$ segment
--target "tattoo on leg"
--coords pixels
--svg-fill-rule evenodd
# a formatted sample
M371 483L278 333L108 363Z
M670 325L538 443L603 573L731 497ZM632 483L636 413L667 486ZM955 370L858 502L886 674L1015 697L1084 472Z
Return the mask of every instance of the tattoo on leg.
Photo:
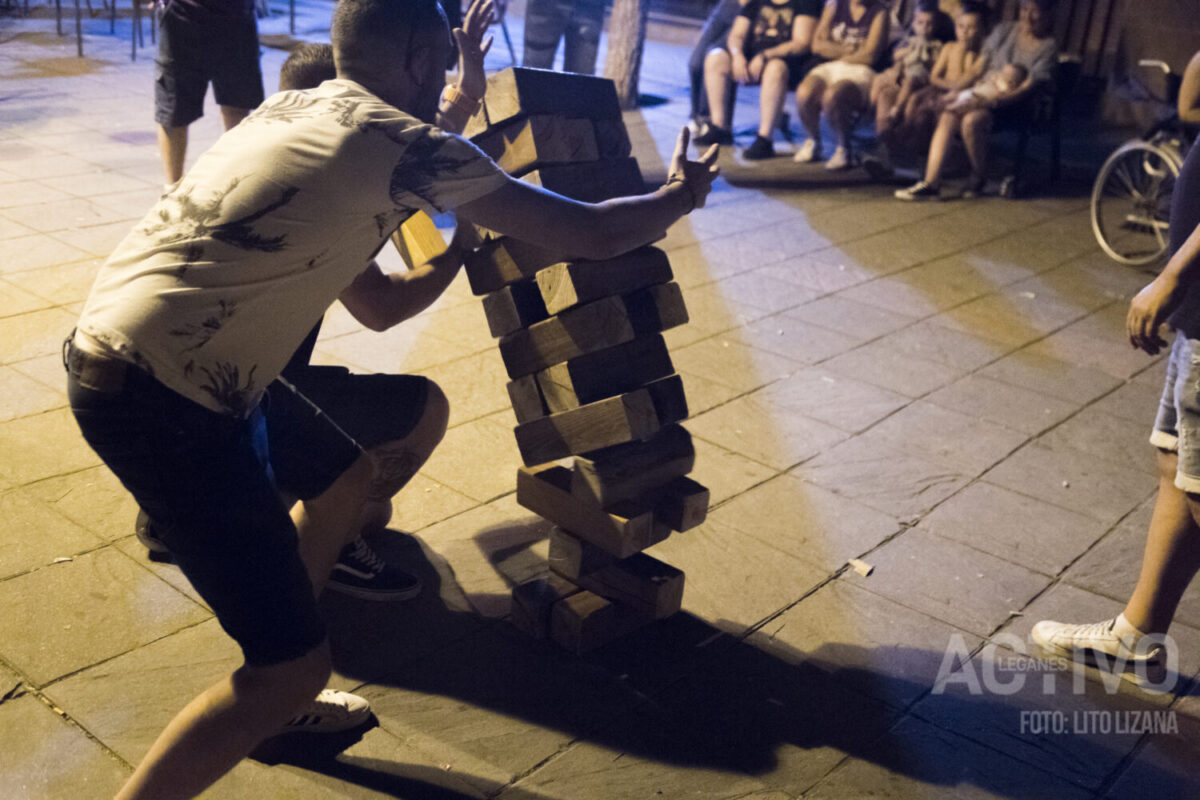
M383 445L370 451L376 460L377 472L368 491L367 500L388 500L407 484L417 472L423 461L417 454L400 445L389 446Z

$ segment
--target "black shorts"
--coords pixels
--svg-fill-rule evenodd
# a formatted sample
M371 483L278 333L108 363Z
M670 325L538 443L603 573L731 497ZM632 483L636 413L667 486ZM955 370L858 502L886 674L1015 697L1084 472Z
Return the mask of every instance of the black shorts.
M156 60L155 121L166 127L180 127L188 125L203 116L203 102L208 83L212 83L215 100L220 105L249 110L257 107L264 98L256 20L252 17L213 17L203 22L193 22L169 10L163 14L159 32L159 52Z
M273 385L264 401L247 420L215 413L179 395L136 368L126 367L119 389L100 391L84 387L73 373L68 379L68 399L85 438L155 522L157 531L185 575L215 613L224 630L241 645L247 664L266 665L296 659L325 641L325 629L307 573L299 555L296 530L279 495L280 488L305 499L321 492L362 454L361 446L306 399L281 384ZM421 378L382 375L422 407L406 414L408 431L419 420L428 384ZM325 385L355 385L359 376L344 376ZM406 432L400 423L384 436Z
M817 54L809 52L801 55L784 57L782 60L786 63L788 71L788 91L794 91L811 69L826 60ZM748 61L752 59L756 53L751 47L746 50L746 57Z

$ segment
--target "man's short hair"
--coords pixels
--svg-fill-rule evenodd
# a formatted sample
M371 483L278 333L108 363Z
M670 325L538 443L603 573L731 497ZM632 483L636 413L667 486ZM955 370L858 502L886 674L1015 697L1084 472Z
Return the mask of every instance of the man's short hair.
M294 49L282 65L280 73L279 86L280 90L310 89L319 85L324 81L336 78L336 73L332 46L328 44L306 43Z
M390 54L410 50L427 35L448 35L447 18L436 0L340 0L335 8L331 25L331 39L336 60L340 64L348 61L367 63Z

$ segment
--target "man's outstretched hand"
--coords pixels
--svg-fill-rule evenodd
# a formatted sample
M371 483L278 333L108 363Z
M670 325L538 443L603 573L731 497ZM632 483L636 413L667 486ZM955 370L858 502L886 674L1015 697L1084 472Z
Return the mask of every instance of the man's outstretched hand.
M486 89L486 78L483 65L485 57L493 42L493 37L485 36L496 15L495 0L473 0L465 15L462 28L455 28L452 32L458 48L458 70L457 87L460 92L474 99L482 99Z
M681 182L691 193L695 208L702 208L711 189L711 185L720 172L717 163L720 147L714 143L697 161L687 161L687 152L690 141L690 131L686 126L681 129L672 159L667 184Z

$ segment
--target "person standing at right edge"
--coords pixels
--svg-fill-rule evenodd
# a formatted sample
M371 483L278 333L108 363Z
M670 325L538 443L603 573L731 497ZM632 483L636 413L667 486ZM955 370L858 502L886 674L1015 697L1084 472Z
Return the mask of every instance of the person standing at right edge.
M260 52L253 0L166 0L159 31L159 50L156 60L155 98L155 118L158 125L158 141L164 164L166 185L171 186L182 178L188 141L188 126L202 116L204 96L211 81L225 130L229 131L264 100L264 91L259 56Z
M1170 259L1158 277L1134 296L1127 317L1127 330L1132 346L1155 356L1167 345L1159 330L1164 321L1177 331L1168 359L1164 390L1150 441L1158 450L1159 486L1137 584L1123 611L1113 619L1087 624L1069 624L1046 620L1036 623L1030 636L1045 651L1070 658L1094 658L1102 667L1105 661L1120 671L1121 677L1151 691L1171 690L1174 677L1167 668L1172 656L1166 636L1184 592L1200 569L1200 147L1193 146L1186 158L1174 190L1170 212L1169 247ZM1200 56L1195 56L1186 70L1178 102L1181 120L1200 122Z
M564 40L563 72L591 75L595 73L599 40L604 20L604 0L528 0L525 18L523 67L552 69L559 41Z

